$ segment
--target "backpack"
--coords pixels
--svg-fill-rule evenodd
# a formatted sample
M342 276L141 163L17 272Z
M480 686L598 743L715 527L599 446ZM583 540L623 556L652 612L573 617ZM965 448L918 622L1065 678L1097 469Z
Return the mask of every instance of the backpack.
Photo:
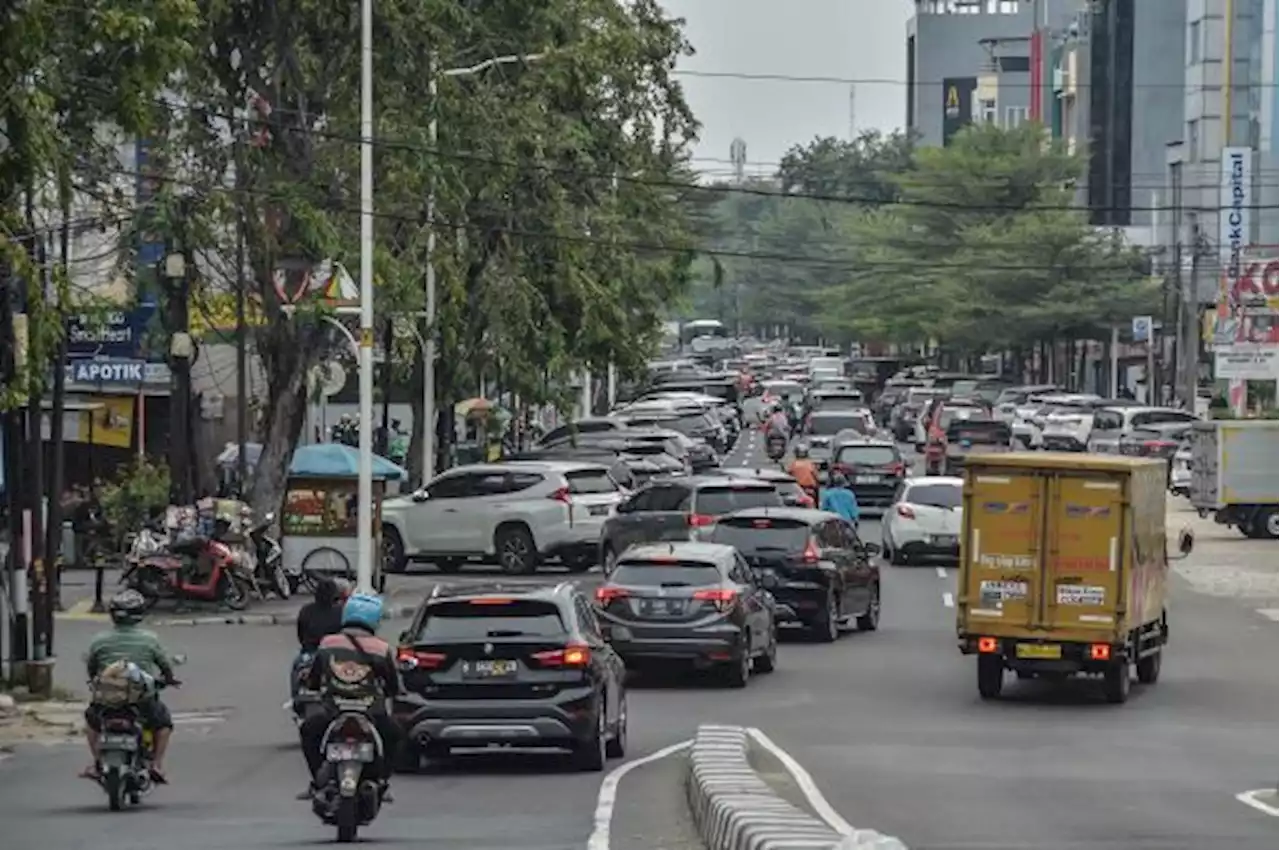
M92 684L92 703L110 707L122 707L139 703L146 697L146 690L144 678L133 664L126 660L118 660L106 666L95 678Z

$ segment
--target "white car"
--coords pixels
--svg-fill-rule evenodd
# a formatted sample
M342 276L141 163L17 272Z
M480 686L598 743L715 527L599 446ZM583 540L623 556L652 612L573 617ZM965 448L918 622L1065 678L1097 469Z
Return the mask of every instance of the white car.
M1100 397L1093 395L1064 395L1046 399L1046 408L1041 411L1038 417L1040 428L1040 446L1047 450L1085 452L1094 424L1095 406L1102 401Z
M1175 495L1189 497L1192 478L1192 451L1189 443L1185 442L1177 450L1174 455L1170 471L1169 490Z
M958 559L962 526L962 496L963 480L957 477L928 476L908 479L903 484L894 502L885 513L881 522L883 551L887 560L893 565L905 565L927 557Z
M1043 448L1043 431L1050 413L1067 413L1073 410L1086 407L1098 400L1098 396L1055 393L1029 397L1026 403L1016 406L1011 426L1012 440L1015 447L1020 445L1025 448L1038 449Z
M601 464L575 461L522 461L505 463L468 465L448 470L411 495L386 499L382 504L382 533L385 570L402 573L411 561L433 561L442 572L456 572L468 558L496 558L505 573L531 574L545 558L558 558L573 572L587 571L595 562L602 525L626 495Z

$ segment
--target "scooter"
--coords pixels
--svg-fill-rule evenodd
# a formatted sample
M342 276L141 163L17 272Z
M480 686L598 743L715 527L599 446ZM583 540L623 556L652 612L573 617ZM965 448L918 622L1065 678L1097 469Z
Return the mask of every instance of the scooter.
M255 556L255 578L259 587L271 591L282 600L287 600L298 588L304 579L300 569L294 574L290 574L283 564L282 547L268 532L275 519L274 514L268 513L261 522L249 529L249 536Z
M144 726L137 705L126 705L103 710L98 750L100 767L97 781L107 795L110 811L121 811L125 804L139 805L143 797L154 790L151 769L154 751L154 731ZM156 679L155 688L179 687L181 683L176 680L167 681ZM181 664L186 660L184 656L173 656L173 664Z
M385 783L373 774L373 768L386 757L381 738L368 714L368 702L335 700L339 713L329 725L322 740L321 746L325 761L317 778L318 789L313 797L313 811L325 824L336 826L338 843L355 842L359 827L373 821L380 810Z
M251 568L246 569L245 558L231 547L217 540L200 537L192 537L169 545L167 551L143 557L127 566L120 583L143 594L151 607L162 598L216 602L236 611L245 609L256 587ZM195 559L206 559L206 573L202 580L194 579L191 564Z
M767 437L766 444L766 451L768 456L772 461L780 463L787 451L788 440L786 436L780 433L774 432Z

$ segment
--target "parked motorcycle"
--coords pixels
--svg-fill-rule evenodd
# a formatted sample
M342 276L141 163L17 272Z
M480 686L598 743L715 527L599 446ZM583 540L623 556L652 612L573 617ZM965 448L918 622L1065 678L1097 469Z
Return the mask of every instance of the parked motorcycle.
M336 700L338 713L325 732L321 745L325 760L317 779L318 789L313 797L313 811L325 824L336 826L338 843L350 843L356 839L359 827L372 822L380 810L384 785L373 769L385 756L381 738L368 714L368 701Z
M110 811L120 811L126 803L138 806L144 796L154 789L151 772L154 749L153 730L145 727L136 704L103 709L99 751L100 771L97 781L107 795ZM181 682L156 680L155 688L179 687ZM180 664L186 660L183 656L174 656L173 663Z
M302 584L304 577L299 568L295 574L291 574L284 568L281 544L268 533L275 519L274 514L269 513L264 516L262 521L251 527L248 533L255 559L255 578L259 588L275 593L281 600L287 600Z
M235 611L244 610L257 589L251 565L247 564L243 553L218 540L194 536L167 545L164 549L128 559L125 571L120 580L122 584L141 593L151 606L161 599L191 600L220 603ZM133 545L144 537L141 532Z

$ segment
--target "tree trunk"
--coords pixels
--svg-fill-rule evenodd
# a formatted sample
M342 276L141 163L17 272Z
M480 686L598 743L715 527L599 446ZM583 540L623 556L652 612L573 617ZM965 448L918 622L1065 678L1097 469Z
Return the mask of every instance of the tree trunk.
M422 448L424 436L423 426L425 414L422 395L424 375L423 361L424 355L422 346L417 344L410 378L411 434L406 467L409 471L411 481L425 483L423 479Z

